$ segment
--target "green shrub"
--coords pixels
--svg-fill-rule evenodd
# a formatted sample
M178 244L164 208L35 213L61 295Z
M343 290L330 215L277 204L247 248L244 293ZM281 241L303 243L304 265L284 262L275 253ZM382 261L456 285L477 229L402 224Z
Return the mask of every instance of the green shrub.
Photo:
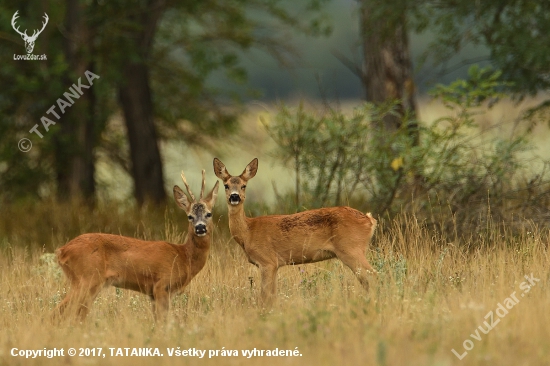
M449 114L430 123L413 120L404 115L400 129L388 130L380 122L386 115L395 113L396 102L377 105L366 103L356 108L350 117L337 109L329 109L322 113L308 112L302 102L295 110L283 105L272 123L262 120L264 126L277 145L275 153L283 164L291 163L296 175L294 201L297 210L345 204L391 217L402 211L413 212L430 224L459 236L468 235L483 235L485 219L488 213L500 222L504 220L513 223L515 214L546 222L550 200L549 179L545 169L535 175L529 162L521 154L530 148L528 135L523 134L505 138L488 136L477 127L476 118L505 96L499 91L505 84L499 81L500 72L471 67L468 80L459 80L447 86L437 85L431 94L445 105ZM418 126L417 135L411 132L412 125ZM549 161L540 161L543 167L548 167Z

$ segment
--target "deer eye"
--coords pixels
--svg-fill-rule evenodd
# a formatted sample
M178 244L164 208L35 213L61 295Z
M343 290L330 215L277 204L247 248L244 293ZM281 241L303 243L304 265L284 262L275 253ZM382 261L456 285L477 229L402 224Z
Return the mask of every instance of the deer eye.
M208 218L212 217L212 215L210 212L206 214L207 219Z
M241 188L243 191L246 187L246 185L243 185Z
M226 190L229 190L229 185L225 184L224 186Z
M193 220L193 216L188 216L188 220L191 221Z

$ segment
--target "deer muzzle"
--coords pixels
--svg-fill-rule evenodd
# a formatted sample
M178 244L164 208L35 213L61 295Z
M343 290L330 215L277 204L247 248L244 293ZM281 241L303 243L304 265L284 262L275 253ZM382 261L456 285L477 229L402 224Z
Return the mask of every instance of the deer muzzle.
M202 236L206 235L207 231L206 225L202 224L199 224L194 227L195 233L198 236Z
M229 203L233 205L236 205L240 203L241 201L240 195L236 193L232 193L229 198Z

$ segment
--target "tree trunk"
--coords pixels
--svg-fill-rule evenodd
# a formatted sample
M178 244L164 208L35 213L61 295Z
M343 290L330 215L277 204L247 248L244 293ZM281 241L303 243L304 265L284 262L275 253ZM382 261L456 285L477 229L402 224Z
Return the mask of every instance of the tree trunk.
M412 64L410 54L407 31L406 9L397 7L391 7L387 4L376 0L360 0L360 23L362 35L364 61L363 84L367 102L381 103L391 100L399 100L397 107L397 116L388 115L383 119L384 128L389 131L394 131L401 127L403 116L407 115L410 119L414 120L417 114L414 83L412 75ZM415 122L407 127L411 130L411 134L418 142L418 128Z
M138 15L130 19L141 27L129 41L129 45L133 50L133 54L126 57L137 59L124 65L122 73L124 77L118 89L119 98L122 108L128 134L132 166L131 170L134 183L134 196L140 206L148 200L158 205L166 200L164 185L162 164L154 121L154 110L149 80L149 69L148 62L150 57L154 36L158 22L165 8L165 2L161 0L150 0Z
M125 84L119 88L119 95L126 123L132 164L131 170L135 188L134 194L139 206L148 200L157 204L162 203L166 197L164 189L163 172L153 115L153 109L148 78L148 66L142 63L133 63L128 65L124 74L125 78Z
M91 203L93 202L95 191L95 171L93 151L96 144L96 139L94 127L94 112L95 100L92 89L88 89L69 107L59 120L59 131L55 137L56 173L57 178L58 198L62 200L83 199ZM65 27L64 52L69 68L63 81L66 90L81 77L83 77L86 70L92 71L92 63L84 52L85 46L88 47L90 36L90 32L85 21L83 7L78 0L66 0L67 9L65 20Z
M416 119L417 111L411 59L408 40L407 27L407 0L398 1L389 4L380 0L358 0L360 4L360 23L363 46L364 66L362 77L366 100L378 104L390 101L397 101L395 114L387 114L380 120L375 122L375 128L382 132L378 136L383 140L386 136L388 141L382 141L384 148L388 148L392 159L403 159L403 152L391 144L391 135L397 131L405 128L413 146L419 145L419 131ZM381 213L391 209L404 175L403 170L400 166L396 168L390 165L375 172L379 190L376 195L377 207L381 208ZM422 177L418 172L413 172L414 176L412 192L421 187Z

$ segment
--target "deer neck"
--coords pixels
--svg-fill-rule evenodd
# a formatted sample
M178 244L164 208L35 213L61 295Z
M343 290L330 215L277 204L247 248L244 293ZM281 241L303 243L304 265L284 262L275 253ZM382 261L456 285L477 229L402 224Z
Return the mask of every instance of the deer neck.
M210 234L200 237L193 234L194 229L191 224L189 226L188 236L189 235L186 247L187 251L188 258L190 258L191 266L191 272L193 277L203 268L206 262L208 255L210 247L211 238Z
M229 226L231 234L235 240L240 245L244 248L245 242L247 241L249 228L248 225L244 210L244 204L241 204L237 206L229 206L228 215L229 213Z

